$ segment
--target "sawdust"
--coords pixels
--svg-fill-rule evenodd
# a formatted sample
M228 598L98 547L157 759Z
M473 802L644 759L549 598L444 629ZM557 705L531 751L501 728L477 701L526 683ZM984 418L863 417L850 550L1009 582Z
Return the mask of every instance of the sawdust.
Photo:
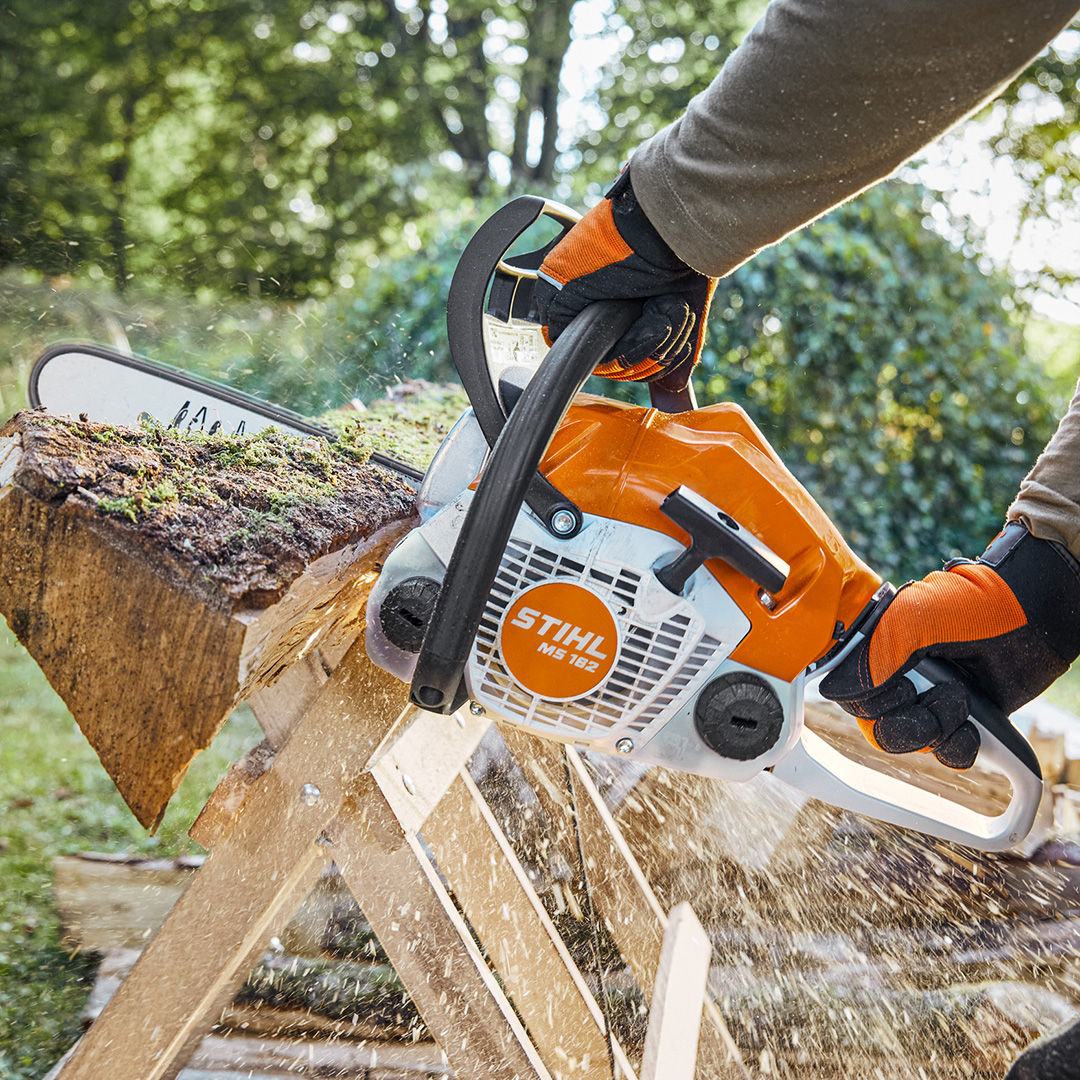
M988 854L885 826L814 801L765 774L748 783L722 783L590 753L587 766L665 912L688 900L708 931L714 948L709 990L745 1062L746 1077L785 1077L791 1080L1000 1080L1009 1064L1033 1039L1077 1015L1080 1002L1080 837L1058 837L1030 858ZM499 818L580 968L595 990L600 989L593 952L598 946L612 1027L632 1058L641 1050L646 1001L602 920L589 924L572 834L558 828L545 809L560 792L545 790L531 771L512 762L498 733L491 732L469 768Z
M754 1075L807 1078L867 1076L890 1080L1000 1077L1011 1060L1034 1038L1077 1013L1080 996L1080 843L1058 839L1031 858L986 854L879 824L802 797L768 775L746 784L725 784L653 769L628 787L620 762L592 757L592 767L666 911L684 899L693 905L715 944L711 983L716 1002ZM774 835L763 840L760 818L770 819ZM747 823L755 822L758 840L751 840Z

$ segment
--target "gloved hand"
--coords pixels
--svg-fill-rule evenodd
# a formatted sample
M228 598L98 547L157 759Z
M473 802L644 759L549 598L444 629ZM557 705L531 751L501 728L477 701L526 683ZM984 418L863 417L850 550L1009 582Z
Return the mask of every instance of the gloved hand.
M930 749L943 764L961 770L973 765L979 748L979 735L968 719L968 699L962 683L942 683L920 694L903 674L927 656L948 660L1008 715L1049 687L1080 654L1080 564L1062 545L1033 537L1020 522L1008 524L977 561L957 560L923 579L900 588L866 638L821 682L821 691L857 718L865 736L878 748L891 754Z
M677 392L685 386L701 351L707 316L716 281L696 271L680 260L653 227L634 195L627 166L602 201L590 210L543 260L533 294L534 315L541 324L549 344L556 339L577 313L590 303L602 299L643 299L642 313L595 373L616 380L644 380L657 383L664 389Z

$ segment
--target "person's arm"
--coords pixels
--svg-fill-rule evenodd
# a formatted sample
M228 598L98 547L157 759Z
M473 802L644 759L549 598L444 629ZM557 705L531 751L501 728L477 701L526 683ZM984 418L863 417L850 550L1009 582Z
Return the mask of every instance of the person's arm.
M547 257L534 294L535 315L552 341L587 304L610 296L641 300L643 314L597 372L611 378L648 380L678 390L699 358L714 280L883 177L998 91L1070 20L1078 0L1043 0L1033 5L1009 0L772 0L763 18L729 57L711 86L690 103L684 115L633 153L628 172Z
M1017 496L1008 511L1008 521L1021 521L1032 534L1042 539L1062 544L1080 560L1080 384L1076 393L1056 432L1021 485Z
M1002 89L1068 22L1077 9L1076 0L1043 0L1028 4L1002 0L772 0L761 20L728 59L710 87L691 101L684 115L633 153L630 166L633 188L650 222L684 263L713 278L725 275L769 245L893 172L899 165Z

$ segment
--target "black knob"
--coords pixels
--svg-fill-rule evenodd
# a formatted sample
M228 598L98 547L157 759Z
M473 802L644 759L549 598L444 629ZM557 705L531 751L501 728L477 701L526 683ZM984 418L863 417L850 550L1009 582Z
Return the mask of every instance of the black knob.
M784 713L782 703L772 686L762 678L749 672L731 672L712 681L702 691L695 703L694 713L695 727L705 743L722 757L743 761L757 758L775 745L783 729Z
M398 648L409 653L418 654L440 590L440 584L431 578L416 576L401 581L393 587L382 602L379 613L380 625L387 639Z
M659 509L691 536L691 544L671 562L656 571L656 577L671 593L680 593L691 575L709 558L719 558L760 586L769 594L778 593L786 582L790 567L731 517L685 486L681 486L666 497Z

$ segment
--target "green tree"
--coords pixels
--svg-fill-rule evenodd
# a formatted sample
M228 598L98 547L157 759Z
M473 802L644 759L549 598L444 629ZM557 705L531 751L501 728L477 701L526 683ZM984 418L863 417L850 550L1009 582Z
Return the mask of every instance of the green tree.
M761 255L720 283L700 377L705 398L730 397L743 402L788 463L839 524L855 548L877 569L894 576L921 576L941 558L977 554L995 534L1023 476L1053 430L1056 419L1048 394L1027 363L1008 278L984 274L970 258L923 225L925 191L895 182L875 188Z
M411 146L406 130L364 120L387 106L375 89L357 77L353 52L333 54L322 37L339 38L301 3L282 0L269 6L252 0L129 0L125 3L82 5L65 0L47 7L24 0L12 0L2 21L3 151L0 166L7 181L0 205L0 264L16 261L54 273L86 264L105 270L121 290L132 274L153 275L191 287L203 284L296 293L331 278L338 246L367 233L369 254L381 234L415 215L418 200L394 182L395 144Z
M130 276L157 278L182 287L241 288L297 296L346 287L384 252L419 251L433 232L437 214L466 212L471 201L526 188L580 197L589 182L607 182L636 143L676 115L690 95L708 81L737 34L735 0L718 5L688 0L646 6L639 0L619 0L591 25L565 0L520 0L495 6L473 0L311 3L305 0L128 0L96 5L9 0L0 19L0 265L19 263L53 274L84 267L124 288ZM563 88L570 64L575 100Z

